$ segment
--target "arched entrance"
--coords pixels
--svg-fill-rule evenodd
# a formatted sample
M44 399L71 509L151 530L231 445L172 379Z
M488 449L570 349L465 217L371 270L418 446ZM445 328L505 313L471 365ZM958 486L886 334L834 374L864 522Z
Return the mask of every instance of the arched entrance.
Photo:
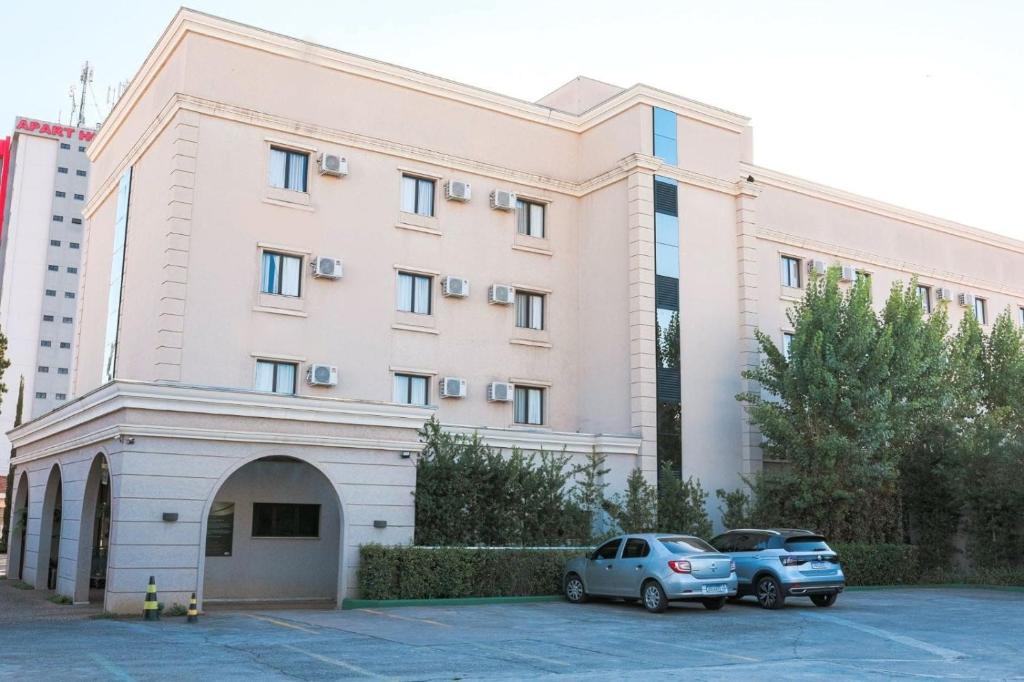
M337 603L342 523L341 504L333 484L320 470L310 464L291 457L273 456L246 463L228 476L209 502L204 547L203 603L222 601L319 601Z
M10 519L11 527L9 533L8 578L22 580L24 576L24 567L26 547L28 518L29 484L27 473L22 472L19 478L15 493Z
M102 454L97 454L93 460L85 485L79 539L74 601L78 602L103 603L106 583L111 514L111 479L107 458Z
M35 586L38 589L56 589L59 566L59 553L63 499L61 470L56 464L51 468L44 492L38 546Z

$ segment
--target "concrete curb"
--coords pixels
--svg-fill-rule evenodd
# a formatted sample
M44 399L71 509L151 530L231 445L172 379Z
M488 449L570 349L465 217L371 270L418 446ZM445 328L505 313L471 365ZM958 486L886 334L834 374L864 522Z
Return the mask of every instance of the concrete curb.
M473 597L459 598L375 600L353 599L344 599L342 605L342 609L347 610L373 608L386 608L416 606L452 606L526 603L559 601L565 599L560 595L544 595L542 596Z
M866 586L847 586L844 591L868 591L883 590L906 589L969 589L1003 591L1017 591L1024 592L1024 586L1013 586L980 584L949 583L945 584L928 584L924 585L918 584L894 585Z

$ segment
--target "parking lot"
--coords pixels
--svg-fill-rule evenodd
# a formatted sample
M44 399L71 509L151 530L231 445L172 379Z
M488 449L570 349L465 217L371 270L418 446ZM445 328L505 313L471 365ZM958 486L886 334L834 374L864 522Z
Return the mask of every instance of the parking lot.
M192 626L179 617L158 621L95 619L96 609L53 605L37 592L16 590L10 582L0 581L0 678L137 680L199 677L213 679L386 679L413 680L562 678L611 680L679 676L689 679L742 679L782 677L786 679L928 677L967 679L1024 679L1024 592L963 589L890 589L846 592L833 609L815 608L806 600L795 600L781 612L762 611L752 601L711 613L700 606L673 605L665 615L650 615L639 606L607 602L575 606L559 601L519 604L342 611L257 610L212 612Z

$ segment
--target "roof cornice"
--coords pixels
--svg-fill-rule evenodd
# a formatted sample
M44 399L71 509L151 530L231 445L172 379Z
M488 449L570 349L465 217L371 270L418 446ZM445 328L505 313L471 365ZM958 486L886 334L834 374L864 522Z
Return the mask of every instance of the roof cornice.
M992 232L951 221L834 188L780 172L747 163L741 163L742 175L754 175L755 184L774 187L874 214L950 235L1024 255L1024 241L1019 240Z
M215 38L251 48L457 101L507 115L574 132L583 132L639 103L671 108L681 115L739 133L750 123L747 117L642 84L637 84L577 115L411 69L356 55L188 9L182 7L174 17L112 110L89 150L90 159L99 155L181 40L190 32Z

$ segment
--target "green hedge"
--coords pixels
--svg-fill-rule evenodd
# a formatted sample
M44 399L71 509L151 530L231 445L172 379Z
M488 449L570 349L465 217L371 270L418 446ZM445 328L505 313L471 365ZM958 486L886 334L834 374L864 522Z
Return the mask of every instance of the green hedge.
M412 599L550 595L560 593L563 569L568 559L584 554L586 549L523 549L386 546L371 544L361 547L361 565L358 573L360 598L365 599ZM916 547L903 545L838 544L832 546L840 555L848 585L897 585L922 583Z
M842 544L837 543L829 545L839 554L847 584L853 586L916 584L921 581L921 569L918 557L917 547L909 545L891 544Z
M358 574L360 598L365 599L414 599L505 596L532 596L557 594L561 592L561 577L566 563L570 558L584 554L587 549L514 549L432 548L407 546L387 547L370 543L361 547L361 564Z

